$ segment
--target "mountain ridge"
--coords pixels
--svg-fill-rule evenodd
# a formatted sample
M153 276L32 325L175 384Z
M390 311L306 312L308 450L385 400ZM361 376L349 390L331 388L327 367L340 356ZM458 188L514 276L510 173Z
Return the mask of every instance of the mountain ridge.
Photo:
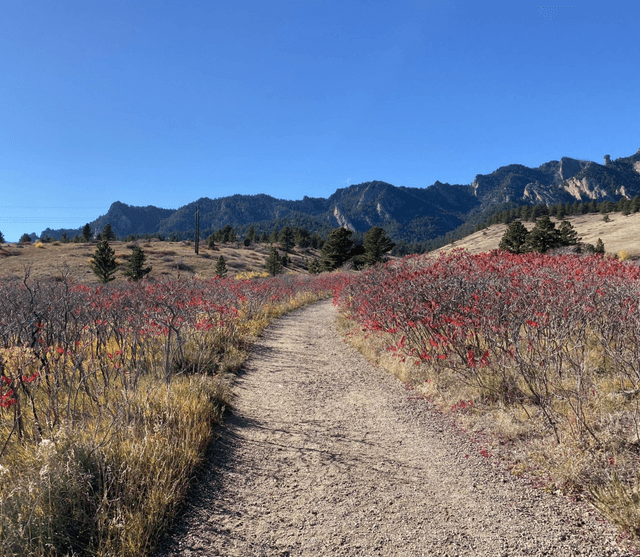
M451 184L438 181L425 188L398 186L376 180L339 188L327 198L305 196L300 200L279 199L264 193L250 195L238 194L215 198L202 197L177 209L164 209L153 206L133 206L117 201L112 204L107 213L89 222L95 234L109 223L117 236L154 234L169 235L193 233L195 226L195 211L199 210L201 232L211 232L229 225L241 232L253 223L266 231L272 223L294 226L301 222L313 233L341 226L363 233L373 226L381 226L396 240L407 242L420 242L444 235L472 219L503 206L567 203L589 201L616 201L623 197L629 198L640 194L640 148L635 154L613 160L606 154L603 163L566 157L546 162L534 168L515 163L499 167L491 174L477 174L470 185ZM80 233L80 229L47 229L41 235L59 239L63 232L70 236Z

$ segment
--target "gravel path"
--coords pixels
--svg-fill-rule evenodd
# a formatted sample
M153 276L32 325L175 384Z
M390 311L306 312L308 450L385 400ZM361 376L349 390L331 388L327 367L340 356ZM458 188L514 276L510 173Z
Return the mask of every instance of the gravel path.
M157 556L270 556L452 556L589 555L596 556L631 555L617 548L613 530L582 507L527 486L525 482L502 473L493 459L483 457L472 443L443 422L442 418L385 372L374 367L343 342L333 325L336 313L330 302L321 302L278 319L263 333L236 384L234 409L212 451L210 466L186 513Z

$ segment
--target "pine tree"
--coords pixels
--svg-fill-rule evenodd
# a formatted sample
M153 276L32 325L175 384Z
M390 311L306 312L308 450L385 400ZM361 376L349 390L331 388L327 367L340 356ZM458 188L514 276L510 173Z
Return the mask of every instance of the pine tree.
M206 238L208 248L212 250L215 248L215 234L211 234Z
M287 226L282 229L279 235L280 244L282 248L285 253L289 253L295 245L294 236L293 230Z
M573 245L577 245L581 239L572 225L567 221L563 221L558 228L559 238L560 245L567 246Z
M340 267L351 257L351 251L354 243L350 238L352 231L344 228L333 229L327 240L323 245L321 252L321 265L324 271L331 271Z
M134 281L138 281L148 274L152 270L151 266L147 267L144 267L146 256L143 250L139 247L136 246L132 248L132 252L128 260L124 271L124 275Z
M521 221L513 221L507 228L499 244L499 249L518 254L524 252L528 233L527 228L523 225Z
M2 232L0 230L0 244L6 243L5 242L5 240Z
M90 266L100 282L107 283L115 279L114 275L118 267L113 249L109 245L107 240L103 239L98 245L96 250L93 255L90 262Z
M594 253L604 255L605 253L605 249L603 241L599 237L594 248Z
M266 262L266 270L273 276L277 275L281 271L282 267L282 261L277 251L277 249L272 247L268 258Z
M224 258L221 254L218 259L216 264L215 271L216 276L221 277L221 278L226 276L227 272L226 263Z
M112 241L116 240L116 236L112 229L111 225L108 222L103 228L103 229L99 237L102 240Z
M254 225L250 225L245 235L245 238L249 238L249 239L251 243L255 243L257 241L257 237Z
M380 227L373 227L364 234L364 252L363 259L365 264L371 266L383 261L387 260L386 254L394 248L395 244L386 234L385 230Z
M551 221L549 217L545 215L538 219L534 227L529 233L527 237L526 248L528 250L543 253L560 245L560 236L558 232L555 228L555 224Z
M31 237L28 233L25 233L20 237L19 242L20 243L31 243L32 238Z
M82 229L81 235L84 242L90 242L92 238L92 231L90 225L87 223Z
M321 271L321 267L318 259L313 259L309 265L308 270L310 274L319 274Z

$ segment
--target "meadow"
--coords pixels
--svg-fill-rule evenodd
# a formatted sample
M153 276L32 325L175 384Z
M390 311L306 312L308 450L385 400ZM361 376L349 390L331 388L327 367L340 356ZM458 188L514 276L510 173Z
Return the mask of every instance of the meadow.
M186 241L172 242L149 238L132 242L114 241L109 244L115 252L116 260L121 266L125 264L134 246L139 246L147 257L146 265L153 267L150 276L155 279L169 278L180 274L185 277L208 279L214 277L217 259L221 256L225 259L228 275L233 276L240 273L263 272L270 248L270 244L253 244L247 248L236 243L218 243L214 249L209 249L205 242L201 242L198 255L192 242ZM96 249L96 243L64 243L58 242L46 243L37 242L28 244L12 243L0 244L0 276L22 278L27 266L30 270L30 275L34 278L60 277L66 274L79 281L91 284L97 284L98 280L91 269L89 262ZM306 272L306 267L311 260L318 257L319 251L312 248L294 248L290 256L289 271L296 273ZM127 281L119 271L116 275L116 281Z
M340 291L336 301L346 318L345 329L354 345L405 380L414 397L429 400L477 441L481 455L498 457L514 474L526 475L542 488L589 500L605 515L635 537L640 534L640 280L640 266L602 256L519 254L496 251L474 255L458 250L437 257L413 256L362 272Z
M150 281L112 283L100 286L78 282L64 275L45 279L32 278L27 274L21 279L6 277L0 281L0 521L0 555L101 555L136 556L148 554L174 517L214 435L215 428L231 398L233 375L245 359L252 340L271 319L289 310L329 295L340 275L281 275L276 277L241 280L218 278L204 280L180 276Z

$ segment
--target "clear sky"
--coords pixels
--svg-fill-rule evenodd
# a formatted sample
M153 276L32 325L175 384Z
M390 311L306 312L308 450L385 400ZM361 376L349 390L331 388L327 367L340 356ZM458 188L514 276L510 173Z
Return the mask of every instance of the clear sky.
M44 228L79 227L105 213L113 201L174 209L202 197L265 193L281 198L326 197L340 187L377 179L401 186L426 187L437 181L470 184L475 176L514 162L534 166L565 156L600 161L606 153L615 158L634 154L640 146L640 5L637 0L570 0L567 5L541 6L528 0L260 0L0 0L0 228L7 241L16 241L22 233L41 232Z

